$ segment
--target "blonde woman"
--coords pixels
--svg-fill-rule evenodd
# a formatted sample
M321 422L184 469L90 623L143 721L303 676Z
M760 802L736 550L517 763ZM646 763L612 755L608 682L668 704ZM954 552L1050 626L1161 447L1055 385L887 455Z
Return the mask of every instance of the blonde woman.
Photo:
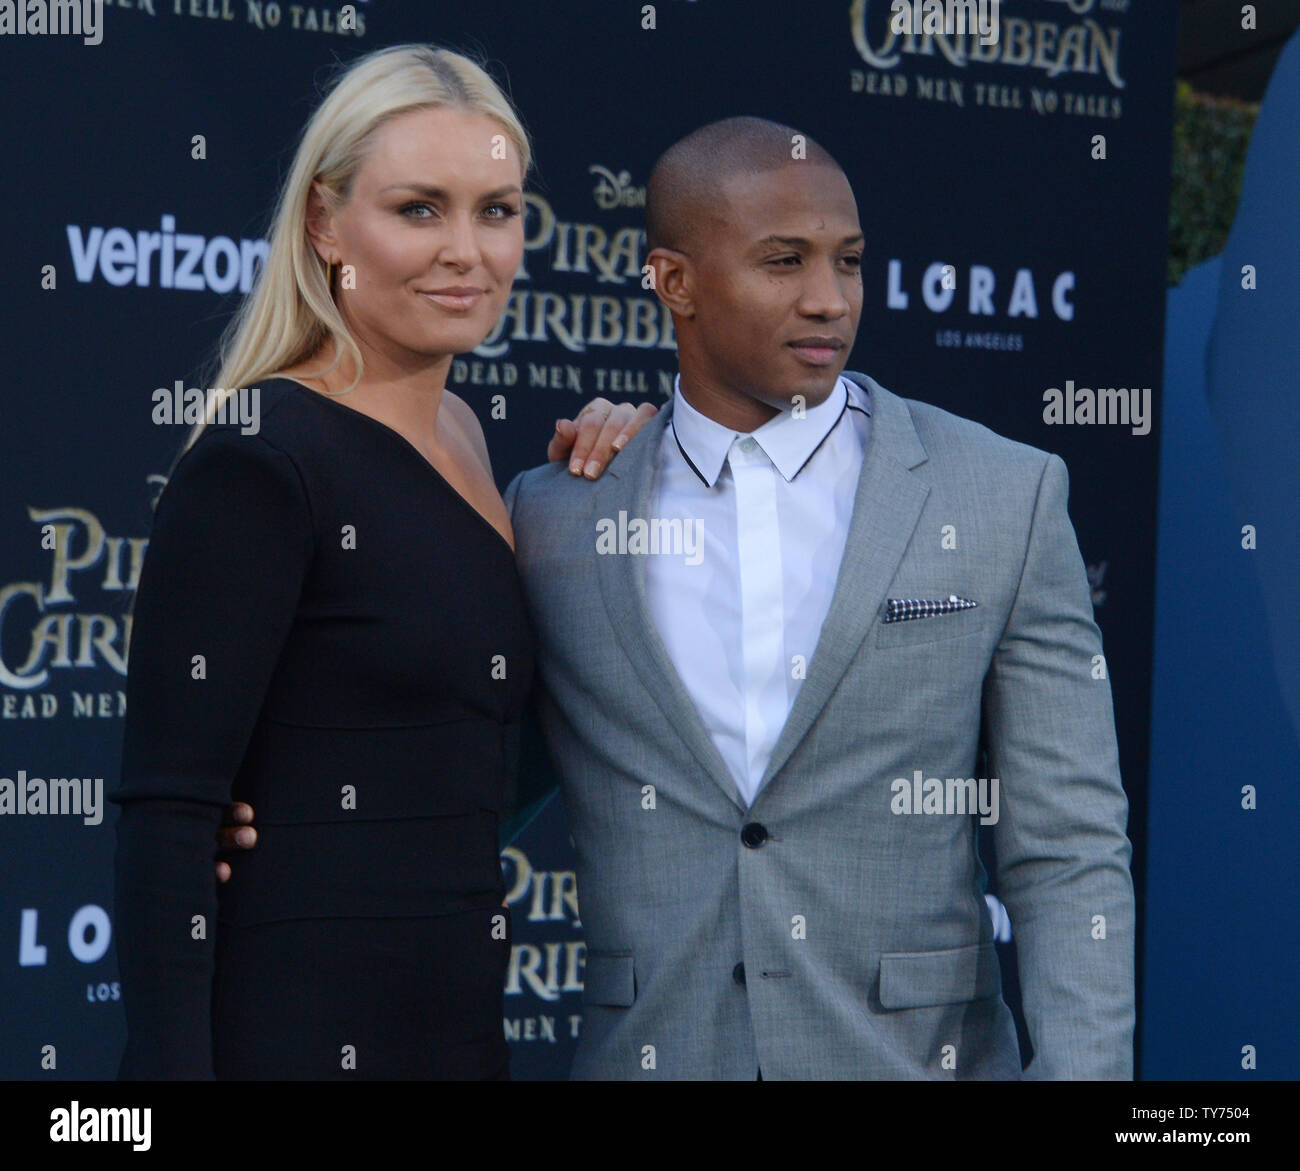
M510 526L474 412L444 387L453 355L478 346L502 312L523 253L522 189L530 158L528 137L507 100L482 68L453 52L406 44L362 57L340 76L308 123L276 209L264 271L224 337L218 387L260 387L258 432L211 420L192 435L159 501L135 603L116 859L116 928L128 1028L122 1078L507 1078L501 996L511 941L496 843L504 783L503 731L519 714L532 677L534 644L517 579ZM256 808L260 843L219 889L213 871L216 828L232 799ZM598 402L574 456L605 461L654 411ZM548 454L566 451L576 428L567 423Z

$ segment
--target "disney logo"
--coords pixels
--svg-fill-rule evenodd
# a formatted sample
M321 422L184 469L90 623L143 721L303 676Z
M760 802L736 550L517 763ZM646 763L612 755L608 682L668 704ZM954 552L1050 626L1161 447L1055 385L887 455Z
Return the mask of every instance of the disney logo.
M645 188L631 186L631 174L625 170L616 175L611 171L599 165L591 165L588 172L600 176L592 194L598 207L604 211L620 207L643 207L645 202Z

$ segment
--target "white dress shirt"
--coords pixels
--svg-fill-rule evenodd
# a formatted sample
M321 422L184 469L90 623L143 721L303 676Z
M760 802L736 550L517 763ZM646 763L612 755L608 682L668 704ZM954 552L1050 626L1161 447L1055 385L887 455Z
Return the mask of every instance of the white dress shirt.
M837 580L871 423L868 393L841 377L826 401L798 417L786 410L746 436L732 431L690 407L676 383L670 426L663 433L652 496L655 519L676 519L702 530L702 558L660 553L647 557L646 586L650 613L669 656L747 806L751 804L812 658Z

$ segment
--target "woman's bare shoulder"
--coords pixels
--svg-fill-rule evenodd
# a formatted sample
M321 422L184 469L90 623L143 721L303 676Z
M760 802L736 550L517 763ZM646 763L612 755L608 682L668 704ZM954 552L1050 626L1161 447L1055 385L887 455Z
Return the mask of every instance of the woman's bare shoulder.
M491 472L490 458L482 426L473 408L462 398L450 390L444 389L441 404L481 461L486 471Z

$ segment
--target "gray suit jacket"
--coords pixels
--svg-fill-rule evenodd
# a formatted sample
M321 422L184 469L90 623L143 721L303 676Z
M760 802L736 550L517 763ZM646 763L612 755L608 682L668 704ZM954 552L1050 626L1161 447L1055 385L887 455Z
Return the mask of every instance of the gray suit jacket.
M541 722L560 777L577 857L577 881L587 949L582 1033L572 1072L575 1078L665 1079L842 1078L1021 1078L1013 1017L1004 1002L972 815L901 812L898 781L975 777L981 739L1000 789L995 835L998 887L1016 938L1024 1008L1035 1053L1025 1078L1132 1078L1134 898L1111 698L1082 558L1067 512L1068 475L1061 459L846 371L871 394L872 427L838 581L820 638L753 805L747 810L666 653L645 605L645 556L598 554L595 528L600 518L651 517L656 459L671 402L632 440L595 485L554 464L521 473L507 490L525 593L538 636ZM954 593L977 606L886 624L886 598L947 599Z

